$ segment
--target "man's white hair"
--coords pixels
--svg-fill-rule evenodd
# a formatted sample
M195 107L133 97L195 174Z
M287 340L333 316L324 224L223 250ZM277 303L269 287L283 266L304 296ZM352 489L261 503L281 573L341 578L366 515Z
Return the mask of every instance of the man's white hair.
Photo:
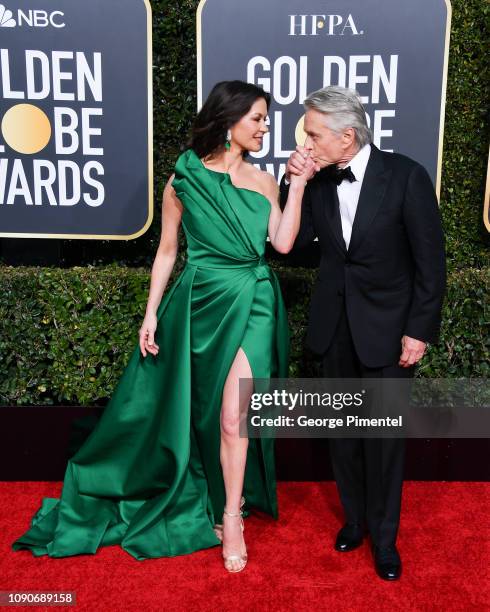
M367 125L366 114L359 95L355 90L337 86L327 86L308 95L303 104L307 110L312 109L316 110L327 116L327 125L331 130L337 133L341 133L345 128L354 128L357 143L360 149L365 145L371 143L373 139L371 131Z

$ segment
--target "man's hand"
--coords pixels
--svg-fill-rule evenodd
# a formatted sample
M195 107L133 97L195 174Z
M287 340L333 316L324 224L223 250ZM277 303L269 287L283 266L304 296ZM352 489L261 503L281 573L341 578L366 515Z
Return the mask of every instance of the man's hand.
M304 147L298 145L290 157L287 164L285 174L287 180L291 182L292 175L298 176L302 175L305 171L307 169L313 168L315 170L308 172L306 180L309 180L316 172L320 170L320 166L311 160L309 151Z
M402 347L402 351L399 362L399 365L403 367L410 367L419 361L424 355L426 347L426 343L422 341L408 337L409 336L404 335L401 341Z

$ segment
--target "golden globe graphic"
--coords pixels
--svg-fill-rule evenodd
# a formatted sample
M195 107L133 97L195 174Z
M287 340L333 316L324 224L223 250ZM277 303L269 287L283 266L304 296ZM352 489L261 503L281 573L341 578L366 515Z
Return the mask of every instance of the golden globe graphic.
M0 49L0 67L3 77L3 99L50 100L54 105L46 112L36 105L23 103L14 105L6 111L1 122L1 132L5 142L14 152L32 156L42 151L48 145L53 131L53 147L56 160L36 157L13 159L11 164L1 161L0 167L3 171L0 177L0 202L10 205L22 198L27 205L73 206L83 204L94 207L101 206L105 201L106 189L102 178L105 173L104 146L101 146L103 105L102 53L96 52L91 54L80 52L52 51L50 55L43 52L29 49L25 51L26 79L23 88L14 85L11 54L8 49ZM74 109L68 102L80 102L84 105ZM72 159L77 153L81 153L83 161ZM76 84L70 92L68 85L69 80ZM32 179L28 174L32 167ZM87 106L91 102L98 106Z
M5 114L1 122L0 131L6 143L15 151L26 154L34 154L40 152L48 143L51 136L51 125L48 117L40 108L31 104L19 104L10 108Z
M304 121L305 117L304 114L303 114L298 121L296 125L295 132L295 140L297 145L304 146L306 139L306 134L304 130Z
M47 0L26 0L20 8L0 3L0 228L0 237L49 237L123 239L135 238L145 232L151 223L153 212L151 54L151 11L148 0L126 0L123 12L116 0L101 3L93 0L80 4L70 0L61 0L57 5Z

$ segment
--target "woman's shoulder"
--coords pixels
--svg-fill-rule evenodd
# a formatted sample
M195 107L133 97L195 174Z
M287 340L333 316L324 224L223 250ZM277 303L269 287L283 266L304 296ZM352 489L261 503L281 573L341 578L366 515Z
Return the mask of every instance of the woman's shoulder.
M180 166L186 165L188 161L192 158L193 154L195 155L193 150L189 148L183 151L178 155L175 163L175 167Z
M192 175L194 168L199 167L199 159L193 149L187 148L179 154L175 162L173 170L175 177L173 182L178 184L180 187L182 179L188 178Z
M189 175L189 163L192 153L192 149L187 149L179 154L175 162L172 174L169 181L177 194L180 196L181 192L185 191L186 180Z
M273 176L268 172L260 169L248 161L247 164L249 167L250 177L260 186L262 191L265 193L275 192L278 188L277 182Z

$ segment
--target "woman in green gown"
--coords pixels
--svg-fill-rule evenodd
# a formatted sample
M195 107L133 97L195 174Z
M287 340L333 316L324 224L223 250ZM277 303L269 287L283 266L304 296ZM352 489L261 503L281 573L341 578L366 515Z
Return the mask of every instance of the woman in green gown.
M301 200L308 175L293 177L288 201L282 213L278 204L278 187L273 177L244 160L245 153L261 148L271 96L254 85L238 81L217 83L195 120L189 148L179 156L163 195L161 240L152 269L147 311L139 333L141 337L96 427L76 454L68 461L60 500L46 497L32 519L30 529L13 543L13 550L30 549L35 556L62 557L96 552L98 547L117 544L137 559L180 555L222 543L226 570L241 571L247 560L241 516L253 507L278 518L273 440L239 437L239 421L254 389L252 378L287 377L288 339L287 316L276 276L263 259L267 233L275 250L289 252L299 228ZM161 299L175 262L180 223L187 239L187 260L184 270ZM245 394L238 392L239 378L245 379Z

